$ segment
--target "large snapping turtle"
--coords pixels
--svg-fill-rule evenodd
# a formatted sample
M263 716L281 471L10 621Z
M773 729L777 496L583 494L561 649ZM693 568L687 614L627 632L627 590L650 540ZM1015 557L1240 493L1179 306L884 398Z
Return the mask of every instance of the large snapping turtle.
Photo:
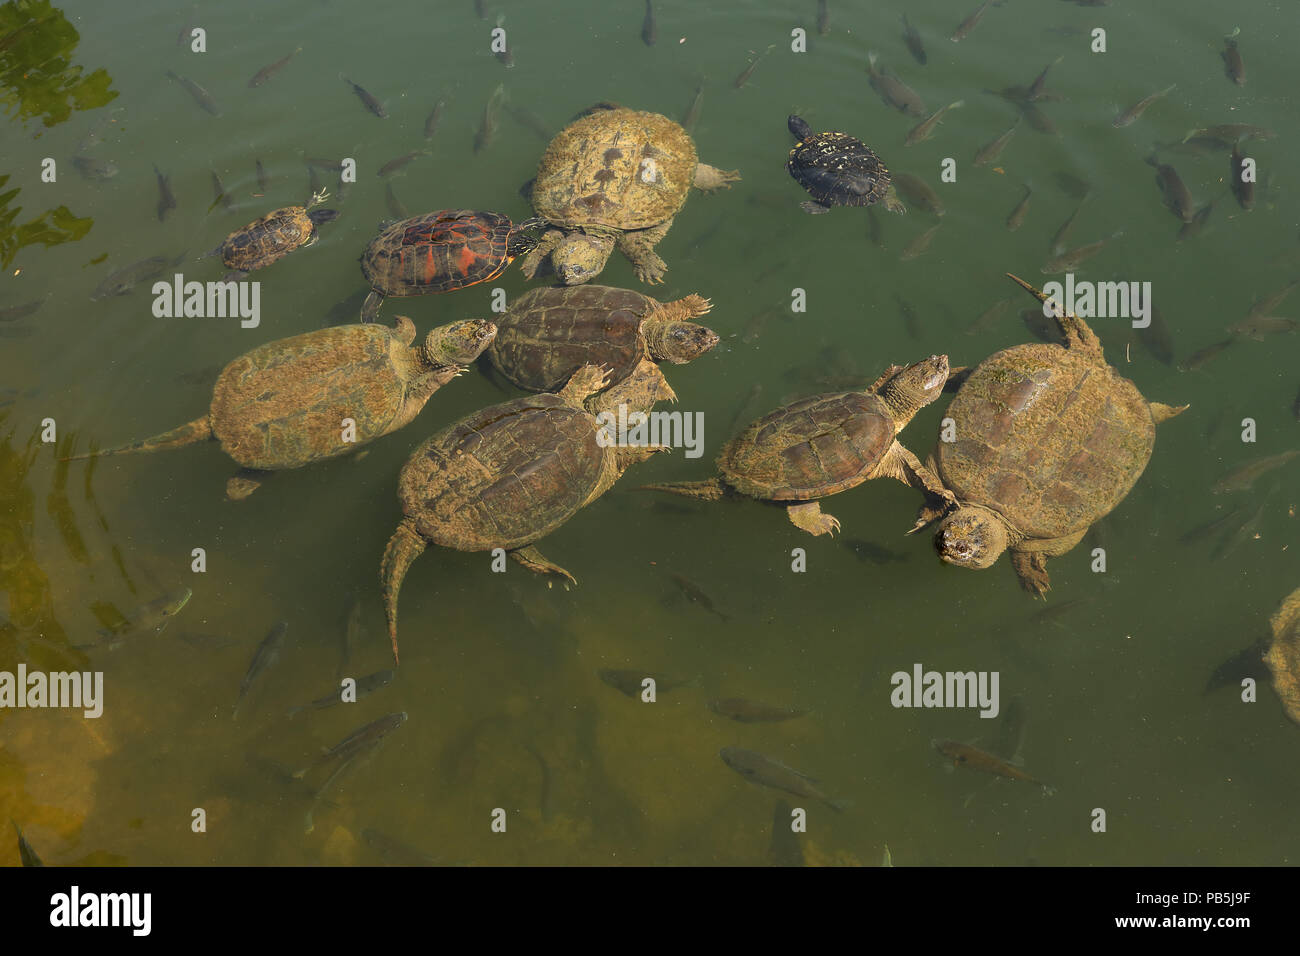
M896 437L914 415L941 395L949 373L948 356L935 356L906 367L892 366L865 391L827 393L799 400L758 419L724 447L717 461L719 476L708 481L657 484L644 487L714 501L729 493L788 504L786 510L792 523L813 535L832 533L840 528L839 520L821 511L817 500L849 489L876 477L894 478L951 502L951 497L932 474Z
M689 134L678 124L659 114L599 104L559 132L544 152L531 190L535 211L554 226L521 262L521 270L531 279L548 253L556 274L564 285L583 284L602 271L615 245L630 259L641 282L660 283L668 267L653 248L668 232L692 185L708 192L740 179L737 171L723 171L698 162L695 146Z
M219 374L209 411L198 419L162 434L118 448L75 456L79 458L161 450L214 439L243 469L226 485L229 498L241 499L254 492L267 472L299 467L315 461L348 453L411 422L431 396L477 358L496 334L496 326L485 320L460 321L431 330L421 347L412 347L417 332L410 319L399 315L395 330L376 324L356 324L323 329L264 344L235 359Z
M1101 343L1089 326L1020 278L1008 276L1040 300L1059 323L1066 344L1024 344L998 352L976 367L961 385L946 414L955 421L955 441L939 443L932 465L941 482L957 497L958 505L938 526L934 542L944 562L974 569L989 568L1006 549L1023 587L1038 597L1051 587L1045 561L1073 549L1093 523L1112 511L1132 489L1151 457L1156 425L1186 409L1147 401L1133 384L1106 363ZM926 510L917 521L918 529L937 515Z
M1273 639L1263 658L1272 675L1273 686L1291 720L1300 725L1300 589L1296 589L1286 598L1270 620Z
M543 557L534 545L609 489L628 466L666 448L659 446L615 447L597 420L583 405L585 399L606 386L606 371L584 365L558 394L535 394L474 412L433 436L417 448L403 468L399 480L399 497L405 515L387 545L380 569L393 654L397 660L397 602L402 581L411 564L431 543L469 553L502 549L529 570L575 583L571 574Z

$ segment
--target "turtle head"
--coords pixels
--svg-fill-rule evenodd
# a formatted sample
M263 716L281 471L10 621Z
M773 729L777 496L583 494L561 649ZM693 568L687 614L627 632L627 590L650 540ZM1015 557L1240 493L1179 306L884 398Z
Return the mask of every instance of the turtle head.
M498 331L495 324L486 320L476 319L457 322L435 328L427 334L424 344L424 354L429 363L435 367L466 366L474 362L493 341Z
M642 330L651 354L656 361L668 361L674 364L685 364L711 350L719 341L719 335L709 328L689 321L655 319L651 318L643 325Z
M795 138L801 142L805 141L813 135L813 131L807 122L797 115L791 114L788 118L788 129Z
M556 274L564 285L575 285L585 283L599 274L603 269L616 244L613 236L576 232L563 239L552 253L552 264Z
M946 563L974 569L984 569L993 565L1007 547L1007 529L1000 517L989 509L971 505L962 505L939 524L935 534L935 545L941 559Z
M939 397L948 378L950 368L947 355L931 356L931 357L903 368L886 380L881 391L881 397L894 414L897 427L901 429L918 411Z

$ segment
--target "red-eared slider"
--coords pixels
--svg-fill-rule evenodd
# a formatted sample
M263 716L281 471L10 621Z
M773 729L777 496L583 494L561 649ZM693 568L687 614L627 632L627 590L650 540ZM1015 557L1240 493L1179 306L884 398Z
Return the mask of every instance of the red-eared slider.
M827 393L806 398L784 406L755 421L724 447L717 461L718 477L702 482L656 484L645 487L714 501L729 493L775 502L799 502L787 505L788 518L798 527L816 536L840 530L839 520L821 511L817 500L849 489L876 477L891 477L951 502L950 496L931 472L895 438L915 414L941 394L949 373L948 356L934 356L907 367L892 366L865 391Z
M633 265L639 280L649 283L661 282L667 266L653 248L668 232L692 185L709 192L741 179L736 171L726 172L698 162L694 141L680 125L659 114L599 104L558 133L545 150L531 191L535 212L557 228L548 230L520 266L530 279L548 254L557 277L567 286L587 282L601 272L616 244Z
M295 206L278 209L231 233L213 254L220 256L224 264L233 271L235 277L266 267L303 245L308 245L315 241L315 225L337 219L338 211L312 208L326 201L328 195L324 190L313 195L307 206Z
M793 178L813 197L813 202L803 202L800 206L810 213L824 213L834 206L867 206L883 200L888 208L896 212L905 211L891 186L889 170L871 149L858 139L841 132L814 133L806 121L796 115L789 115L788 128L799 142L790 152L787 169Z
M602 438L602 427L584 407L584 400L607 385L604 371L584 365L558 394L532 395L474 412L424 442L410 457L399 477L399 497L405 515L388 544L380 567L389 629L395 660L397 656L397 602L402 581L411 564L430 543L462 551L477 552L502 548L527 569L574 583L573 575L544 558L533 545L605 492L629 465L663 449L657 446L617 447Z
M213 439L244 469L228 482L227 495L234 500L246 497L256 489L267 472L293 468L351 452L410 423L432 395L477 358L497 333L493 323L483 320L460 321L431 330L421 347L412 347L417 332L411 320L399 315L395 330L376 324L348 325L319 330L264 344L239 357L224 368L215 384L209 412L192 422L144 441L76 457L158 451Z
M516 226L508 217L497 213L468 210L441 210L388 225L368 246L360 261L363 275L373 290L362 306L362 321L374 321L385 296L409 296L448 292L491 280L502 274L514 258L533 248L537 240L527 231L543 224L540 220L528 220Z
M509 311L498 319L499 333L484 357L513 384L530 391L555 391L585 364L609 368L608 383L615 388L634 378L651 387L656 397L671 399L675 397L655 362L686 363L712 349L719 340L716 332L687 320L707 314L711 306L708 300L693 294L667 304L633 291L594 285L534 289L513 302ZM645 412L650 406L628 402Z
M955 494L959 505L938 526L934 542L944 562L974 569L988 568L1008 548L1023 588L1038 596L1050 587L1045 560L1073 549L1092 524L1109 513L1125 498L1144 470L1152 453L1156 425L1186 409L1147 401L1133 384L1106 363L1101 342L1086 323L1019 278L1009 276L1045 304L1065 335L1066 345L1028 343L1001 351L979 364L960 387L946 413L955 423L955 441L939 443L932 468L946 487ZM918 521L918 528L935 515L928 511Z
M1300 589L1296 589L1285 599L1270 621L1273 639L1263 658L1271 673L1273 686L1291 720L1300 725Z

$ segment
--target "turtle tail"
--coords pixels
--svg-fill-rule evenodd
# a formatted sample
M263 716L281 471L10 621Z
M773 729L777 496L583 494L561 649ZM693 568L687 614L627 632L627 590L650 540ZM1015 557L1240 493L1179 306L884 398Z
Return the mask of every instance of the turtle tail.
M688 497L712 501L719 500L725 496L726 488L719 478L713 478L705 481L661 483L641 486L636 490L652 490L663 491Z
M380 576L383 589L386 617L395 663L399 663L397 636L397 601L402 582L410 566L426 547L425 539L416 532L409 518L400 523L387 545L381 563Z
M135 453L144 453L170 449L209 440L213 437L209 416L205 415L191 422L147 439L110 449L102 449L69 456L62 461L85 459L93 457Z

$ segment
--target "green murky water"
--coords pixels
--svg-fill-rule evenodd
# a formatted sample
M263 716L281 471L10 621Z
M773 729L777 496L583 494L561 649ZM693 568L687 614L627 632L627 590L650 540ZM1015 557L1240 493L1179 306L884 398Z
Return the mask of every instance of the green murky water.
M1264 633L1268 615L1298 583L1297 462L1267 474L1247 493L1213 496L1210 486L1236 464L1296 447L1297 338L1242 339L1196 372L1176 367L1300 272L1294 182L1296 43L1294 11L1280 3L1014 4L992 9L961 44L947 38L976 2L830 3L829 34L817 35L815 2L657 2L658 43L641 42L642 5L489 0L490 21L464 2L290 3L1 4L4 127L0 159L4 267L0 308L43 298L39 312L0 325L0 586L5 600L0 669L103 670L104 716L88 721L67 711L0 711L0 815L16 818L46 862L213 863L382 862L365 833L374 828L448 863L765 863L777 794L741 780L717 756L723 746L749 747L815 776L845 813L808 801L807 862L878 862L886 842L896 864L1294 863L1297 732L1266 685L1249 706L1231 689L1201 695L1215 664ZM706 457L658 456L545 541L545 552L581 581L576 591L551 591L518 567L494 576L486 556L431 550L415 564L402 592L402 663L397 681L355 705L284 717L334 685L348 592L360 593L366 633L349 670L359 676L391 665L376 577L379 557L399 517L395 476L412 448L443 425L504 396L477 373L441 391L414 424L352 459L276 476L244 503L223 500L231 462L214 446L62 466L36 433L53 418L63 451L148 436L201 415L218 368L253 345L327 325L331 308L364 290L356 260L388 210L380 164L425 145L424 120L440 97L447 105L430 150L390 183L412 213L461 206L528 215L517 188L532 176L545 140L507 112L488 147L472 151L478 120L496 85L553 131L593 101L611 100L681 118L701 84L700 158L745 176L732 191L691 198L659 250L671 267L659 299L697 292L712 298L719 348L668 374L684 409L705 414ZM979 574L939 565L927 535L904 537L920 498L897 482L873 482L829 502L843 536L813 539L758 503L698 504L632 490L643 481L703 478L742 407L753 417L846 374L870 381L887 365L944 352L963 365L1030 338L1015 313L1031 304L1001 274L1040 279L1053 234L1078 204L1079 180L1092 188L1067 245L1123 234L1077 270L1081 278L1149 281L1172 338L1174 364L1160 361L1117 319L1096 320L1109 359L1151 399L1192 407L1161 429L1150 467L1093 541L1052 562L1049 604L1084 601L1045 623L1005 561ZM192 261L240 225L308 193L307 157L356 158L357 183L333 190L340 215L315 244L260 273L262 321L154 318L147 284L122 297L89 300L108 272L150 256L187 256L186 278L217 279L215 261ZM872 144L892 170L923 176L948 208L926 255L900 262L900 252L938 218L881 214L878 244L861 209L809 217L786 170L786 114L798 110L818 129L845 129ZM1023 766L1057 792L945 768L933 738L994 746L1001 728L970 710L892 709L890 675L919 662L931 669L999 671L1002 700L1024 703ZM1244 144L1260 171L1255 210L1245 213L1227 192L1228 155L1167 152L1198 204L1216 203L1204 232L1183 242L1143 158L1196 127L1237 122L1272 128L1277 138ZM300 767L362 723L399 710L410 719L303 824L308 801L263 766ZM195 595L164 634L85 653L70 648L145 601L184 585ZM866 83L869 49L935 108L963 99L929 142L903 147L914 120L886 107ZM1046 81L1055 136L1022 124L995 165L973 167L974 152L1015 122L1016 106L983 90L1022 85L1059 56ZM489 313L490 286L387 304L421 327ZM598 668L632 668L698 679L645 705L600 682ZM809 715L782 724L740 724L710 712L704 701L732 695L799 707ZM277 620L290 624L282 653L232 721L230 711L253 650ZM1234 547L1179 538L1235 505L1257 521ZM70 158L105 116L93 155L120 169L104 183L78 176ZM937 437L944 401L918 415L903 437L923 457ZM1247 85L1227 79L1218 52L1237 26ZM163 74L170 69L204 86L221 112L212 117ZM929 50L925 67L906 52L898 19L904 6ZM1115 113L1176 82L1132 127L1112 128ZM153 165L170 175L178 207L160 224ZM695 581L729 621L684 600L671 574ZM387 120L369 114L338 74L345 72L387 105ZM499 13L516 63L508 70L488 49ZM247 79L299 46L303 51L261 88ZM1022 229L1003 225L1029 182L1035 191ZM631 267L616 255L601 281L635 288ZM1006 296L1014 308L973 335L975 317ZM850 539L890 549L898 560L860 561ZM205 54L176 43L189 24L206 30ZM774 45L742 90L733 86L752 53ZM211 209L215 169L235 206ZM495 284L517 295L527 284L514 268ZM1106 29L1108 53L1090 53L1092 27ZM1107 549L1106 573L1089 570L1095 544ZM793 28L808 31L807 53L791 52ZM1257 422L1258 442L1243 445L1241 419ZM1107 834L1091 832L1094 807L1107 811ZM806 290L807 312L789 312L793 289ZM956 182L939 183L944 158L956 159ZM262 196L253 172L259 158L272 181ZM795 547L807 549L807 572L790 571ZM191 573L191 549L202 547L208 570ZM207 833L191 832L193 809L206 810ZM506 833L491 832L493 808L505 809ZM57 181L41 181L44 158L57 161Z

